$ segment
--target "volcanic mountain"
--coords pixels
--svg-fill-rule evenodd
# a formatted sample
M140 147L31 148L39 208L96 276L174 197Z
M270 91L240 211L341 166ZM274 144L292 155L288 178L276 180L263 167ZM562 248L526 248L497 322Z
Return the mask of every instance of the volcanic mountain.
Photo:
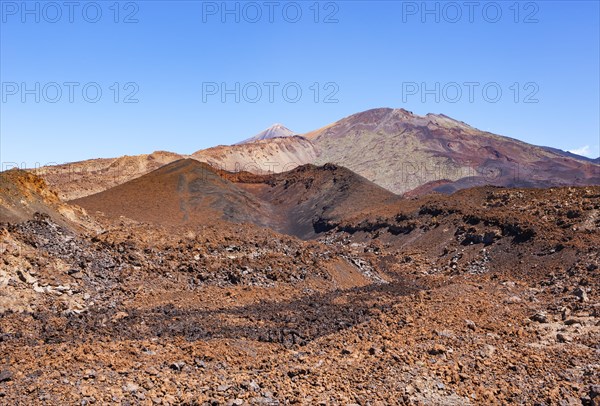
M134 156L125 156L117 158L103 158L52 166L47 166L31 171L43 178L52 189L57 191L61 199L67 201L98 193L148 173L176 160L182 159L183 155L162 151L158 151L149 154Z
M254 142L263 140L267 139L288 137L296 135L295 133L286 127L281 124L277 123L268 128L254 136L238 143L238 144L242 144Z
M259 182L247 182L238 184L271 205L279 215L282 220L279 227L279 231L306 239L313 238L319 233L325 231L322 226L329 221L336 221L351 215L358 215L363 211L400 200L398 196L375 184L345 168L330 164L319 167L310 164L304 165L284 173L261 177Z
M319 225L325 221L338 220L345 216L358 213L376 205L397 201L399 197L346 169L331 165L320 167L305 165L286 173L271 175L254 175L250 173L234 173L218 170L192 159L185 159L174 162L141 177L97 194L72 201L76 205L82 206L92 213L99 211L112 218L125 217L139 221L174 227L212 224L221 220L237 223L251 223L305 239L314 237L320 232Z
M356 114L303 136L313 142L319 152L316 164L332 162L346 167L387 189L400 194L421 187L421 193L432 191L448 193L461 189L484 185L492 185L514 187L538 187L600 184L600 166L579 157L575 158L548 148L535 146L513 139L478 130L466 124L443 115L430 114L419 116L402 109L380 108Z
M134 179L175 161L186 158L191 158L208 163L213 167L231 171L247 171L260 174L284 172L304 164L313 162L317 155L317 150L311 142L299 136L267 139L251 143L228 146L218 146L198 151L189 156L169 152L159 151L147 155L129 156L107 159L96 159L53 166L47 166L31 171L37 175L43 177L51 188L59 193L60 198L66 201L80 198L101 192Z
M331 164L302 166L285 173L265 175L224 172L189 158L173 162L131 181L76 201L91 210L103 210L110 218L99 217L102 230L74 232L59 225L62 204L38 177L18 170L0 174L0 217L14 223L0 225L0 359L0 396L3 404L132 404L148 398L164 404L302 404L385 404L471 405L476 404L597 404L600 399L598 361L600 334L600 187L583 187L510 189L490 186L462 190L450 195L432 194L404 200L347 169ZM303 241L253 224L263 225L314 241ZM51 210L50 217L35 214L41 210ZM143 221L125 220L122 215Z
M219 146L198 151L193 154L193 158L210 164L211 166L229 171L246 171L258 174L277 173L288 171L298 166L314 162L318 152L313 144L305 138L298 136L290 136L282 138L273 138L227 146Z
M217 219L222 219L234 222L247 222L263 225L269 224L270 212L269 207L250 193L239 188L233 183L223 178L210 166L192 159L183 159L164 166L150 173L100 193L72 201L72 202L93 212L99 211L110 217L118 217L123 216L134 220L168 226L207 224Z
M456 190L485 185L512 187L539 187L600 184L600 166L598 160L592 160L550 147L541 147L476 129L466 124L443 115L429 114L421 117L403 109L379 108L352 115L320 129L298 136L292 136L291 131L276 126L242 143L230 146L219 146L198 151L190 156L161 152L133 157L85 161L66 165L42 168L37 171L63 199L72 199L87 196L131 180L178 159L191 158L208 163L213 167L235 172L244 171L257 174L280 173L308 163L319 165L330 163L345 167L396 194L420 195L434 192L451 193Z

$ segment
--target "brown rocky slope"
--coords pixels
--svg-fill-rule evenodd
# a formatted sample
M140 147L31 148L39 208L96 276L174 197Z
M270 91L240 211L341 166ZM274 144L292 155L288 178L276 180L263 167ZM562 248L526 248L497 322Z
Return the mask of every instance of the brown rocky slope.
M230 146L219 146L198 151L189 156L163 152L135 157L86 161L42 168L37 171L64 200L71 200L100 192L138 177L178 159L193 158L227 171L244 171L260 174L286 172L300 165L333 163L347 168L396 194L423 195L434 191L448 193L461 189L487 185L511 187L541 187L600 184L600 165L598 160L591 160L552 148L535 146L514 139L485 132L443 115L431 114L420 116L402 109L379 108L355 114L304 135L269 138Z
M285 173L269 175L255 175L248 173L233 173L216 169L192 159L187 159L174 162L146 175L98 194L72 201L93 213L100 212L109 217L116 219L122 216L132 219L172 227L205 225L222 220L237 223L250 223L303 238L312 238L320 232L319 226L322 222L366 210L375 204L396 201L399 197L344 168L331 165L320 167L305 165Z
M43 179L26 171L15 169L0 173L0 223L16 223L32 219L36 213L42 213L53 217L57 223L66 226L81 226L95 228L94 224L85 211L78 207L67 205L60 200L56 192L49 189Z
M184 158L180 154L158 151L147 155L131 156L125 156L117 158L96 159L53 166L46 166L31 171L35 174L43 178L52 189L56 191L62 200L67 201L97 193L118 185L157 169L169 163Z
M550 404L597 405L600 401L598 352L600 339L600 255L600 187L537 189L486 188L465 190L449 196L436 195L392 201L336 215L323 222L318 238L307 242L250 224L236 224L216 219L212 225L182 224L176 229L131 220L97 217L104 230L75 230L44 214L0 226L0 404L198 404L202 405L319 404L334 405L441 404L445 405L506 404ZM348 173L341 169L307 167L269 180L279 198L286 202L285 183L293 197L310 201L315 192L304 182L315 177L317 185L343 185ZM348 205L364 198L347 193ZM247 186L252 176L244 175Z
M432 191L450 193L456 190L477 186L492 185L510 187L544 187L570 185L587 185L600 184L600 166L582 158L571 157L566 153L525 143L518 140L481 131L466 124L443 115L429 114L421 117L403 109L382 108L370 110L347 117L316 131L304 134L317 148L319 152L316 164L332 162L346 167L387 189L401 195L419 187L421 194Z

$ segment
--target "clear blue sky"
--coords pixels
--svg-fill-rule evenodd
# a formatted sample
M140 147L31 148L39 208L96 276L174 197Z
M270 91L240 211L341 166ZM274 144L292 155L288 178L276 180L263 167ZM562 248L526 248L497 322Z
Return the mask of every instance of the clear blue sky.
M1 161L24 163L28 166L165 150L188 153L214 145L235 143L279 121L298 133L310 131L354 113L377 107L401 107L418 114L443 113L482 129L533 143L582 152L595 157L600 155L599 83L600 13L598 1L567 1L511 2L481 2L472 10L463 3L429 2L425 11L422 2L362 1L315 2L228 2L229 15L221 2L179 1L120 2L115 9L114 1L76 2L72 9L62 3L30 2L1 1L0 61L2 89L1 118ZM223 83L231 90L239 83L238 94L224 92ZM299 101L293 104L298 86L303 91ZM503 95L493 104L498 87ZM472 101L467 82L473 85ZM98 98L95 93L99 87L103 94ZM423 85L434 93L423 92Z

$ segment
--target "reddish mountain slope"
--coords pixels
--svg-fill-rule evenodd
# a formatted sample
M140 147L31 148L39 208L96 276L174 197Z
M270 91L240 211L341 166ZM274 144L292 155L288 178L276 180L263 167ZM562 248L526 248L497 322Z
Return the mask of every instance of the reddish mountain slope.
M338 219L351 214L355 215L376 205L396 201L399 197L344 168L331 165L320 167L306 165L286 173L273 175L237 174L216 170L208 165L189 159L175 162L146 175L101 193L72 201L92 212L99 211L114 219L122 216L136 220L168 226L197 226L225 220L236 223L251 223L303 238L312 238L322 231L322 225L326 220Z
M535 146L510 138L484 132L443 115L430 114L419 116L405 110L381 108L367 111L350 116L323 128L304 135L313 142L320 152L316 164L332 162L346 167L382 186L396 193L404 193L430 183L423 191L431 190L447 193L460 189L484 185L493 185L513 187L537 187L600 184L600 166L584 159L548 148ZM440 182L444 185L436 185L430 182Z
M397 201L399 197L362 177L345 168L330 164L319 167L312 165L305 165L285 173L262 177L261 183L254 182L240 185L271 205L279 214L281 231L304 238L311 238L324 231L323 226L328 220L339 219L349 215L357 215L361 212L380 205Z
M276 134L289 134L275 129L260 136L265 139L248 140L241 144L229 146L219 146L195 152L191 157L219 169L236 172L245 171L260 174L285 172L304 164L322 165L329 162L345 167L396 194L409 193L413 195L435 192L449 193L461 189L486 185L513 187L539 187L600 184L600 162L552 148L532 145L510 138L482 131L443 115L430 114L419 116L402 109L380 108L355 114L302 136L277 137ZM114 159L94 160L59 166L41 168L37 172L65 199L73 199L100 192L138 177L185 156L166 152L158 152L153 154Z
M92 212L99 211L110 217L122 216L140 221L169 226L208 224L220 219L236 222L249 222L261 225L268 225L270 215L270 208L251 194L239 188L233 183L223 178L210 166L191 159L184 159L172 163L141 177L97 194L72 201Z

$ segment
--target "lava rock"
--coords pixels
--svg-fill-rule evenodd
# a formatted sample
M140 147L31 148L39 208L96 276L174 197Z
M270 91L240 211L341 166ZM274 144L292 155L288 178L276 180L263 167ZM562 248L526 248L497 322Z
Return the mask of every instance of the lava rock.
M539 323L548 323L548 318L546 313L544 312L539 312L534 315L530 317L531 320Z
M13 375L10 371L6 370L2 370L4 371L0 371L0 383L3 382L7 382L12 380Z
M589 299L586 292L580 286L573 291L573 295L577 297L581 302L585 302L589 301Z
M559 342L564 343L568 343L573 341L573 339L570 335L563 333L558 333L556 337Z

